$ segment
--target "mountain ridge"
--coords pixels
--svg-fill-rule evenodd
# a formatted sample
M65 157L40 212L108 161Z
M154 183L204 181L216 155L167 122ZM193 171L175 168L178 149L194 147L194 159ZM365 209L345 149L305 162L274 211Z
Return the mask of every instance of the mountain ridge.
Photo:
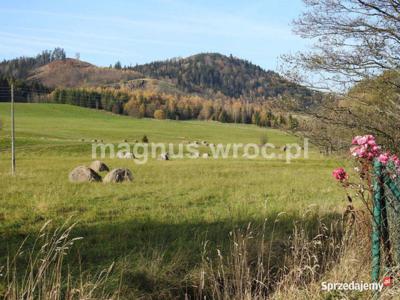
M99 67L87 62L66 57L65 53L60 47L52 51L44 51L36 57L31 58L23 57L0 63L0 77L11 77L21 80L38 83L49 88L73 88L96 87L107 87L150 90L162 93L199 95L210 99L225 98L238 99L251 102L262 102L272 100L290 100L302 109L313 105L319 93L289 81L274 71L266 70L246 60L217 53L201 53L182 58L175 58L133 66L123 67L118 63L113 67Z
M262 100L272 97L287 96L291 97L300 96L307 102L305 98L313 96L313 91L285 79L280 75L273 71L264 69L246 60L224 55L219 53L200 53L184 58L174 59L154 62L133 67L132 69L137 71L148 77L164 80L169 80L185 91L191 93L200 93L210 95L220 92L228 97L237 98L245 97L251 101Z

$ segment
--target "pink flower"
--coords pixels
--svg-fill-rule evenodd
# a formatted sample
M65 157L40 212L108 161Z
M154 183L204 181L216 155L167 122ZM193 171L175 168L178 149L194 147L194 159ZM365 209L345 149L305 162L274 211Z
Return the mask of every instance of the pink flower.
M400 167L400 160L397 155L393 155L390 157L390 161L391 159L394 163L396 167Z
M375 141L375 137L372 135L365 135L365 138L369 141Z
M388 162L390 158L390 153L388 152L384 152L386 153L381 154L378 156L378 160L383 164L386 165Z
M341 182L348 179L348 175L344 169L345 168L338 168L336 169L332 172L332 176L337 180Z
M351 154L356 157L359 158L366 159L372 161L376 156L377 158L380 154L380 148L376 143L375 137L371 135L367 135L363 136L357 136L353 138L352 143L355 146L351 148Z
M360 157L364 157L365 155L366 150L365 147L361 146L357 146L350 149L350 150L353 156Z
M359 146L360 145L364 145L368 143L369 141L373 142L373 140L369 140L367 136L363 136L359 138L357 142Z
M352 141L352 145L359 145L358 140L362 137L360 136L355 136Z

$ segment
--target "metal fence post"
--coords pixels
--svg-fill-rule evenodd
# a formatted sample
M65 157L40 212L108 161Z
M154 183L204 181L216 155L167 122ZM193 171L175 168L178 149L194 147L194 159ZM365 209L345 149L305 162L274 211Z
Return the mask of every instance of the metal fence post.
M382 219L381 210L381 200L383 196L382 177L382 165L377 159L374 162L373 191L374 189L373 202L373 220L372 227L373 225L372 236L372 271L371 276L372 282L379 282L380 268L380 262L381 258L380 245Z

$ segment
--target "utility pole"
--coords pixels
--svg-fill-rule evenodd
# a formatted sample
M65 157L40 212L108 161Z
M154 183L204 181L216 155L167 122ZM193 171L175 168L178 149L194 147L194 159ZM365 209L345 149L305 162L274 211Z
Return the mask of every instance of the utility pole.
M15 155L15 126L14 107L14 86L12 82L11 84L11 136L12 134L11 138L12 162L12 174L14 177L15 173L16 164Z

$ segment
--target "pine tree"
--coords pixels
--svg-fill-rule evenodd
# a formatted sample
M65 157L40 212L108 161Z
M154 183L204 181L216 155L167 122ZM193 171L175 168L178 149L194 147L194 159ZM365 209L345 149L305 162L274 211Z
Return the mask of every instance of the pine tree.
M117 61L114 66L115 69L122 69L121 63L118 61Z

